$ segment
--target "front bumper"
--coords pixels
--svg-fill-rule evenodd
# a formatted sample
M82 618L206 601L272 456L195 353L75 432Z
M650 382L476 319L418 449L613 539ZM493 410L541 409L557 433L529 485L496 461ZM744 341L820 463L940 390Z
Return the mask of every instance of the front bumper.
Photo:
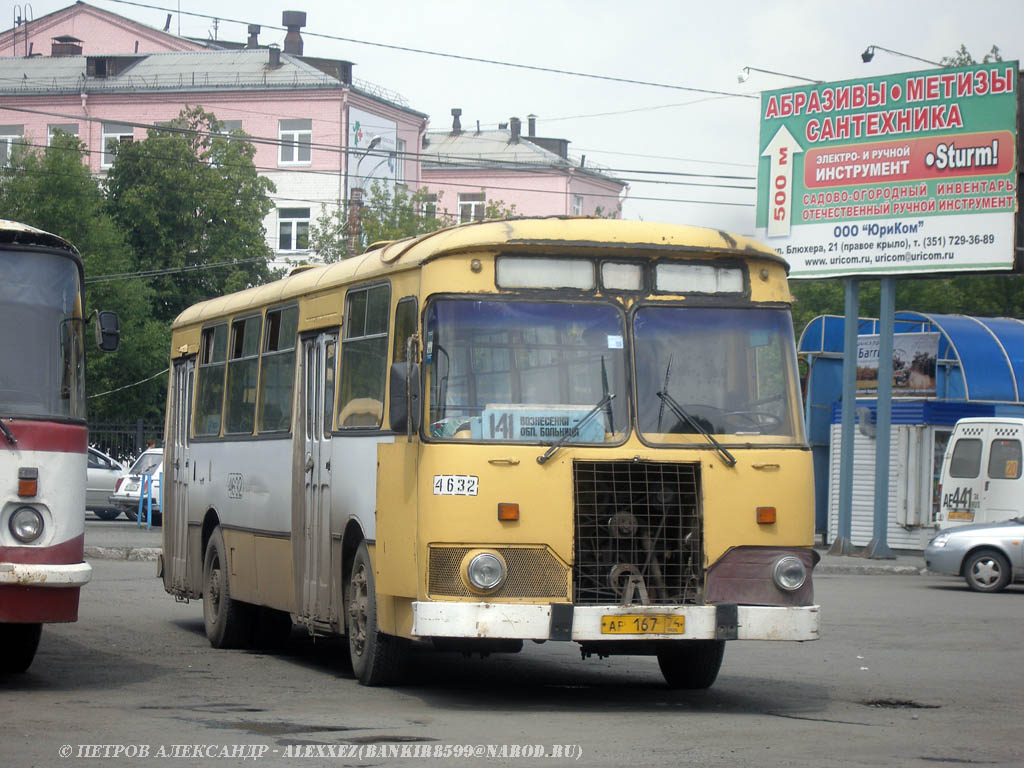
M577 641L626 640L677 640L720 639L809 641L819 638L819 606L782 607L701 605L697 606L589 606L577 607L565 604L545 605L529 605L476 602L434 602L418 601L413 603L413 635L417 637L483 638L537 640L562 639ZM685 632L681 634L602 634L601 618L606 615L681 615L685 620ZM727 613L734 618L734 630L723 636L721 614ZM569 632L560 631L571 624Z
M927 547L924 552L924 557L927 570L933 573L958 576L961 572L961 567L965 552L958 547L948 545L944 547Z
M0 586L43 587L59 588L80 587L90 582L93 567L85 562L69 564L44 564L0 563Z

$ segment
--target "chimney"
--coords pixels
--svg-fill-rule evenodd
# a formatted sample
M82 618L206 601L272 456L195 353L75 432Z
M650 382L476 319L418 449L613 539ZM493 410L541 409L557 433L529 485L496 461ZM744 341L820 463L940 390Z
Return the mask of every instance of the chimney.
M272 44L268 47L269 53L269 66L272 68L278 68L282 65L280 59L281 53L280 49L276 44Z
M462 131L460 118L462 113L461 108L452 108L451 113L453 117L452 132L453 135L459 135Z
M248 24L248 35L249 35L246 46L247 49L255 49L259 47L258 40L258 36L261 31L261 26L256 24Z
M63 35L52 38L51 56L56 57L82 55L82 40L71 36Z
M528 137L532 138L536 136L536 124L537 116L534 114L529 114L528 117Z
M510 128L511 134L510 143L518 143L520 138L521 126L521 120L517 117L510 117Z
M284 11L282 15L282 25L288 29L284 42L284 52L290 54L302 56L303 52L303 42L300 33L300 29L306 25L306 13L298 11Z

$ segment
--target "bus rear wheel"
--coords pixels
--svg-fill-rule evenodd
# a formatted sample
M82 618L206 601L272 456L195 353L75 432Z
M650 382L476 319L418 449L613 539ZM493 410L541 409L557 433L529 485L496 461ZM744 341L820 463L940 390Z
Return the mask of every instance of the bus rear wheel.
M348 579L346 591L346 628L353 671L360 683L367 686L376 686L400 683L407 673L409 661L409 640L378 632L374 574L367 546L363 541L357 550Z
M657 653L658 663L666 682L670 688L695 690L709 688L716 680L724 655L725 641L717 640L696 640L675 642L661 647Z
M32 663L40 640L42 627L42 623L0 623L0 674L15 674L25 672Z
M232 598L226 549L221 528L217 526L210 537L204 559L203 580L203 610L206 635L214 648L238 648L247 644L252 632L253 620L252 606Z

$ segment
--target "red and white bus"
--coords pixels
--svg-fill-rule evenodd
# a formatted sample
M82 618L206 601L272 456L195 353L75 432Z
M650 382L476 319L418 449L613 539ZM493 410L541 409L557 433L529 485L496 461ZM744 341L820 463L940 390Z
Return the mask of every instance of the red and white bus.
M88 428L85 397L83 264L76 247L60 237L18 223L0 220L0 674L25 671L34 659L43 623L77 621L80 587L90 580L91 568L83 559ZM102 349L111 350L118 346L117 315L99 312L96 331Z

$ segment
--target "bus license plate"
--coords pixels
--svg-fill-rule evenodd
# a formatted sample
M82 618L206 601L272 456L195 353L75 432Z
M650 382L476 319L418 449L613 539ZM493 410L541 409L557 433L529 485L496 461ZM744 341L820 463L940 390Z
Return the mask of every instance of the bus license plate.
M626 614L624 615L610 615L602 616L601 623L601 634L685 634L685 617L681 615L640 615Z

